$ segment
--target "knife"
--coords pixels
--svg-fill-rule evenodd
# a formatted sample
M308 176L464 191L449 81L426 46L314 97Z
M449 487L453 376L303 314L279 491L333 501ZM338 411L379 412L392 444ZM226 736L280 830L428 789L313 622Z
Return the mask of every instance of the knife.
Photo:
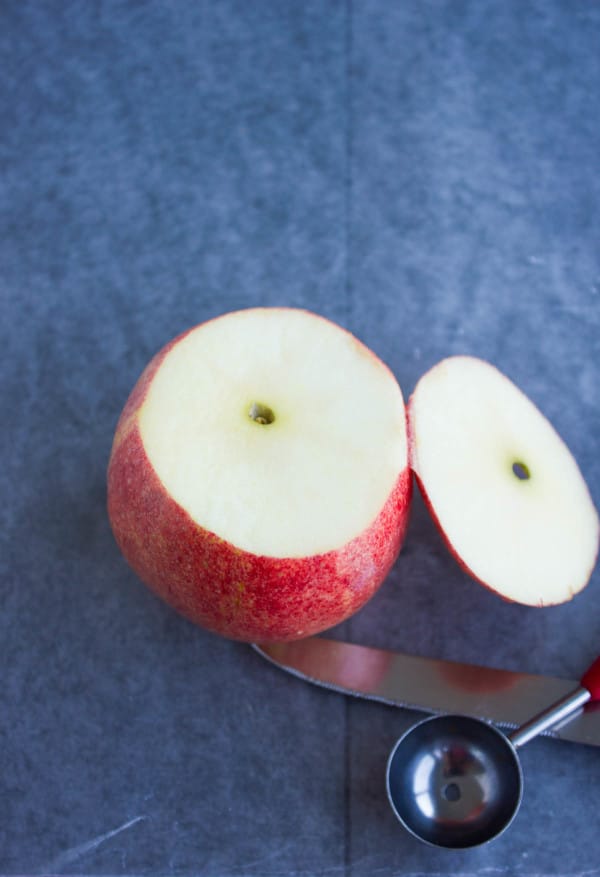
M550 704L573 691L580 683L574 680L502 670L442 660L420 657L318 637L314 637L286 643L256 644L252 647L267 660L299 678L337 692L394 706L434 713L448 712L465 714L507 727L517 727ZM600 746L600 709L598 704L591 704L545 734L559 739Z

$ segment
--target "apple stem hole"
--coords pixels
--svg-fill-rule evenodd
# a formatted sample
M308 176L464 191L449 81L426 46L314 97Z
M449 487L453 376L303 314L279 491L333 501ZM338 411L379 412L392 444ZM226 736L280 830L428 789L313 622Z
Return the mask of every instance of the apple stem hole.
M261 403L253 402L248 412L250 419L261 425L268 425L274 422L275 416L271 408Z
M529 469L525 463L519 461L515 461L512 466L512 470L515 476L520 480L528 480L530 477L530 473Z

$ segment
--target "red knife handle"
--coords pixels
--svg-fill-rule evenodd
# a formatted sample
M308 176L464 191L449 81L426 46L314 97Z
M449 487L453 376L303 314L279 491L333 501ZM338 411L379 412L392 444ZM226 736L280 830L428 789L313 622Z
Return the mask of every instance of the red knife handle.
M600 655L592 664L581 679L581 685L590 692L592 701L600 701Z

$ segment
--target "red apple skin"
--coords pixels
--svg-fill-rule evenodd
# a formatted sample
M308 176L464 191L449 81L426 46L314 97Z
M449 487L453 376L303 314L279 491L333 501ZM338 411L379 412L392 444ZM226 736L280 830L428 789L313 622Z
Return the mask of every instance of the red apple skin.
M305 558L277 558L260 556L244 551L197 524L167 493L151 465L141 439L138 415L153 377L167 353L185 336L185 332L160 351L146 368L130 395L118 423L108 468L108 512L115 539L132 569L160 598L197 625L229 638L249 642L274 642L303 638L334 626L360 609L381 586L400 550L406 532L412 495L412 475L408 464L401 473L379 514L367 529L341 549Z

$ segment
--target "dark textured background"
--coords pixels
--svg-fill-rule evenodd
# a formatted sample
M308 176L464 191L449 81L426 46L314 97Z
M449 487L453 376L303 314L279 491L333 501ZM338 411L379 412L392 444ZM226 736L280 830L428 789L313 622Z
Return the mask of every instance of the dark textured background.
M155 351L182 329L228 310L261 303L313 308L353 331L391 366L407 395L426 368L450 353L467 352L493 360L535 400L573 449L598 505L600 493L600 4L578 0L423 2L408 0L85 2L5 0L0 5L0 248L2 436L0 667L0 874L392 877L396 875L600 875L600 750L539 739L522 751L527 786L522 810L510 831L488 847L456 854L421 846L398 827L384 797L384 765L394 738L418 716L310 688L262 662L249 648L197 630L158 602L129 572L112 539L105 512L105 471L117 416L142 368ZM600 575L570 604L544 611L505 604L460 573L417 500L405 549L382 592L336 634L351 640L431 655L575 678L599 647Z

